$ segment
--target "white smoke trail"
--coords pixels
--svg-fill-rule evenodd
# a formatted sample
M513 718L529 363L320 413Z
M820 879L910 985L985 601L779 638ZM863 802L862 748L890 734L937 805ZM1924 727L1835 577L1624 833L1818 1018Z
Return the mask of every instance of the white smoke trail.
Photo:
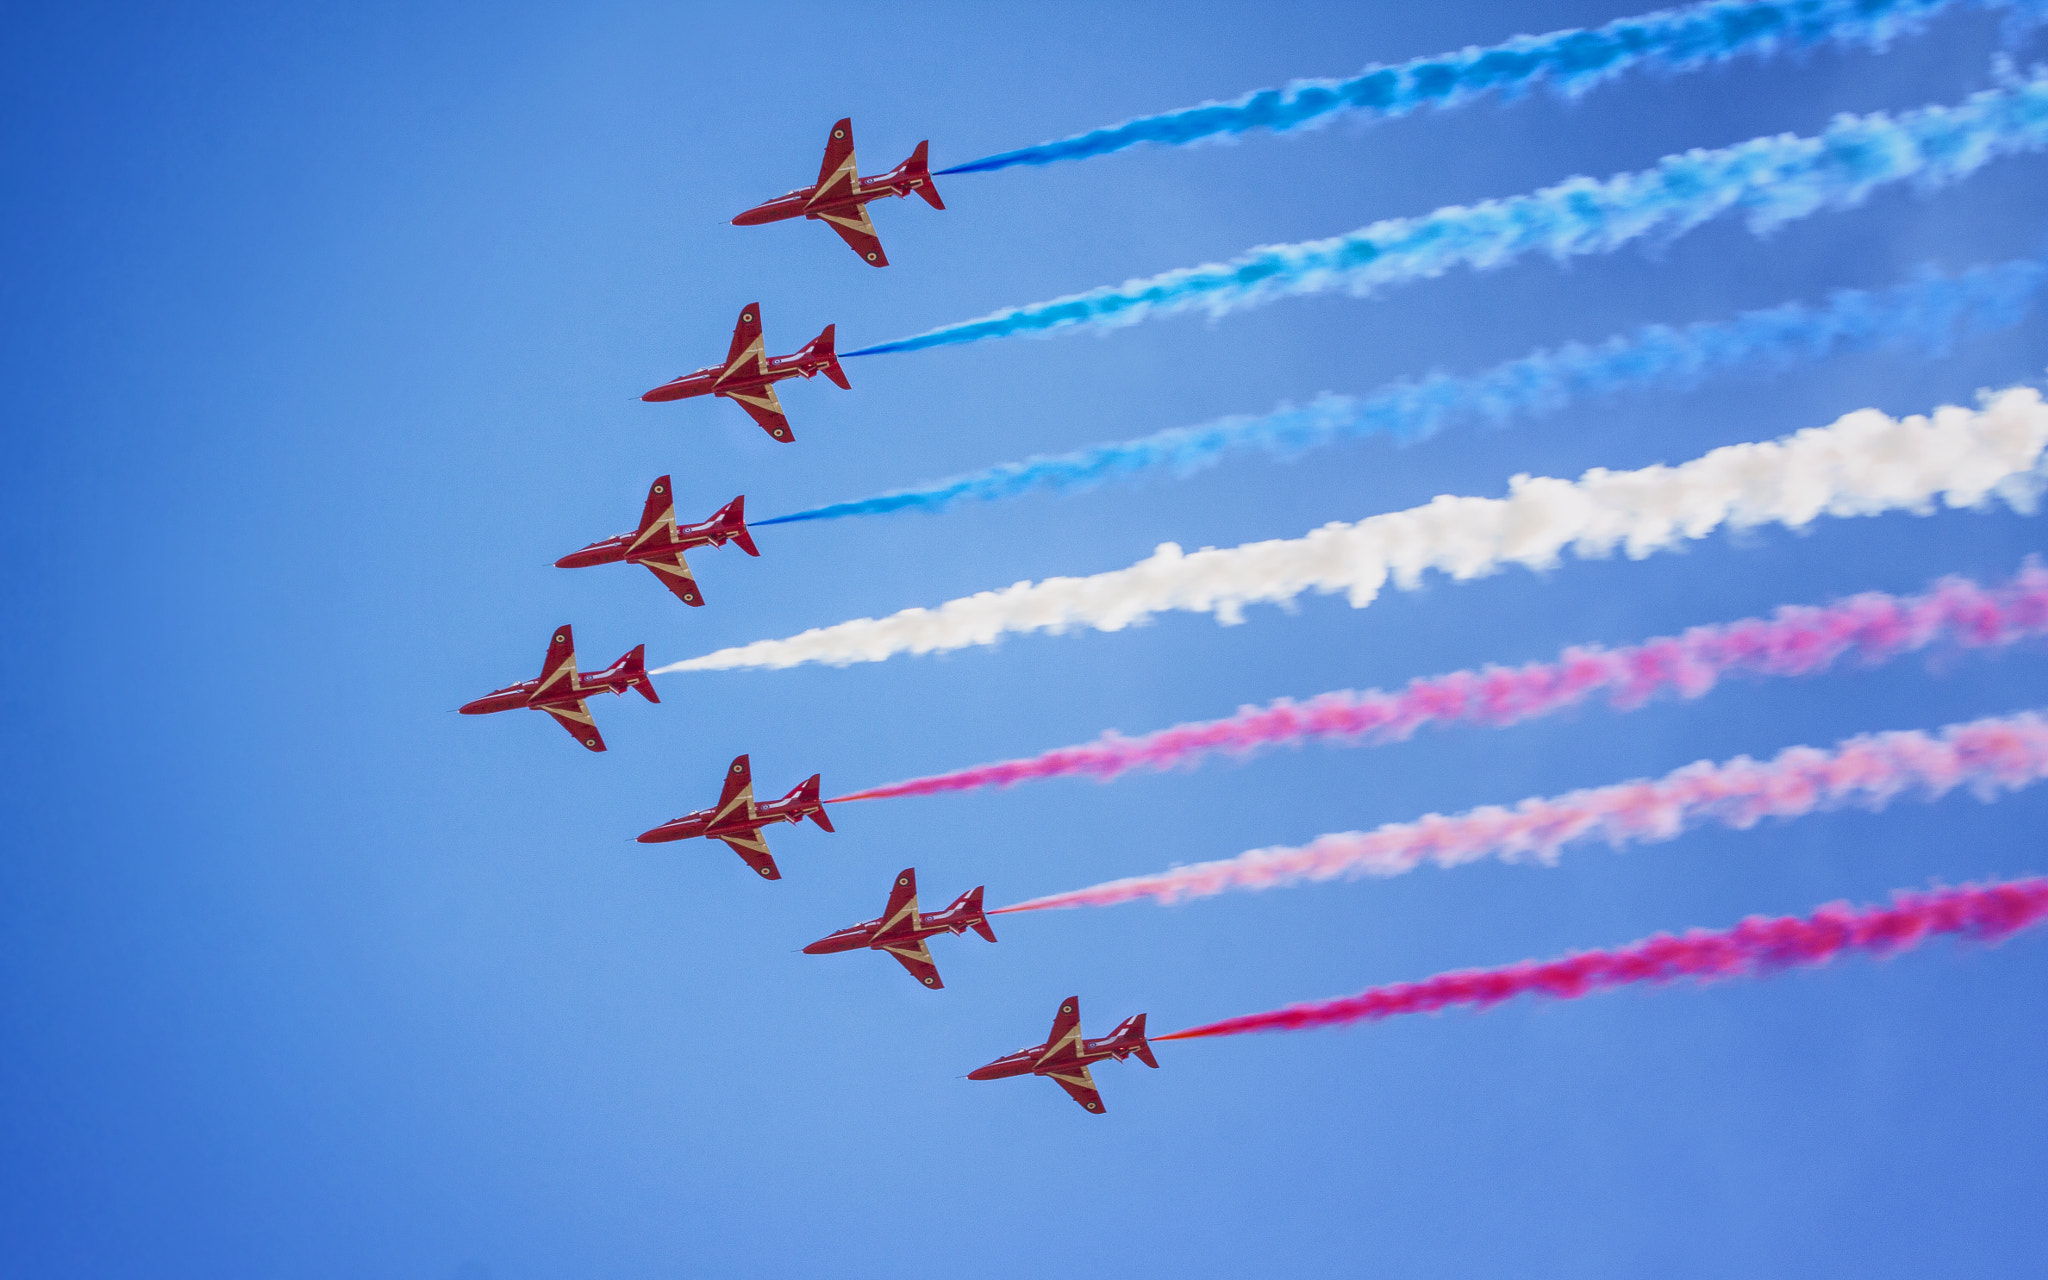
M1725 527L1805 526L1821 515L1848 516L1982 506L1995 497L2030 511L2048 431L2048 407L2032 388L2014 388L1985 398L1977 410L1951 406L1898 420L1868 408L1779 440L1727 446L1681 465L1617 472L1594 468L1578 479L1514 476L1508 498L1442 496L1420 507L1322 527L1304 537L1187 553L1170 542L1130 568L1087 576L1028 582L878 619L865 618L727 649L661 667L660 673L878 661L900 653L931 653L993 643L1006 634L1088 627L1113 632L1168 610L1213 613L1224 625L1241 621L1245 605L1288 601L1306 592L1344 593L1354 608L1371 604L1388 582L1410 590L1431 569L1461 580L1482 576L1506 564L1546 568L1568 549L1585 558L1621 551L1637 559Z

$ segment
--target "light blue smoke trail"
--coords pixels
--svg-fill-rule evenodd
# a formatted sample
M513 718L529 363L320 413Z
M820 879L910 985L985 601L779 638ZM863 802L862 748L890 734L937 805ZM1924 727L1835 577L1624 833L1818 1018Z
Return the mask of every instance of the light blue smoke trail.
M1440 275L1455 266L1496 267L1535 251L1560 259L1608 251L1655 232L1671 238L1729 210L1743 210L1758 233L1824 209L1854 206L1878 187L1913 177L1926 190L1959 180L1995 158L2048 147L2048 69L1947 106L1931 106L1900 114L1840 115L1819 137L1770 136L1715 150L1698 149L1664 158L1653 169L1596 180L1578 177L1534 193L1382 221L1333 239L1257 248L1229 262L1208 264L989 315L843 355L905 351L1082 326L1108 329L1193 309L1217 315L1284 297L1338 290L1364 295L1388 284Z
M1461 420L1501 425L1511 418L1557 411L1575 399L1646 386L1692 387L1709 376L1746 367L1780 369L1840 352L1895 345L1942 354L1957 337L2009 327L2022 321L2048 277L2048 264L2029 259L1974 269L1950 279L1926 271L1914 282L1882 292L1838 291L1821 308L1793 303L1681 328L1655 324L1593 345L1575 344L1539 351L1465 378L1442 374L1391 385L1364 397L1325 394L1305 407L1283 406L1265 415L1238 417L996 466L919 487L802 511L755 525L880 514L909 509L936 512L962 501L995 501L1038 491L1069 491L1158 471L1184 475L1216 464L1232 451L1255 449L1287 457L1348 438L1383 435L1405 444L1422 439Z
M1542 85L1573 98L1638 66L1684 72L1750 54L1761 55L1831 43L1882 46L1894 37L1911 32L1962 0L1713 0L1616 20L1598 28L1563 30L1391 65L1375 65L1347 79L1304 79L1221 102L1165 112L953 166L940 174L977 172L1090 158L1145 144L1179 146L1261 130L1279 133L1322 125L1340 116L1374 119L1400 117L1425 107L1451 107L1492 91L1508 96ZM1976 7L2009 10L2016 27L2041 20L2048 12L2043 0L1973 0Z

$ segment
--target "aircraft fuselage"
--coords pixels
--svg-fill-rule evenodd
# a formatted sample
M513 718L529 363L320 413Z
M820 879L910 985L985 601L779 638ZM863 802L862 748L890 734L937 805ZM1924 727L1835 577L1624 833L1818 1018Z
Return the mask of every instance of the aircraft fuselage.
M1135 1051L1135 1046L1118 1042L1120 1037L1112 1036L1094 1040L1075 1038L1049 1052L1043 1044L1018 1050L969 1073L967 1079L984 1080L1010 1078L1029 1074L1044 1075L1073 1072L1094 1062L1112 1058L1122 1062Z
M837 931L803 948L807 954L832 954L864 948L884 951L893 946L910 946L923 939L943 933L964 934L978 914L957 905L944 911L901 920L885 930L882 918L866 921Z
M665 402L707 395L730 396L736 394L756 394L776 383L797 377L809 379L818 375L835 362L831 354L820 356L801 351L789 355L769 358L756 370L737 370L728 375L722 366L710 366L676 378L644 394L640 399L650 402Z
M815 185L797 189L744 211L731 220L734 225L745 226L760 225L802 217L817 220L828 214L857 214L862 207L878 198L907 197L930 182L925 176L905 173L901 167L888 173L858 180L851 190L817 199Z
M736 536L732 524L715 518L698 524L677 526L675 540L640 539L639 532L628 532L594 543L555 562L557 567L570 568L619 563L638 564L651 559L664 559L676 553L704 546L722 547Z
M563 681L545 692L538 692L541 681L537 677L499 690L459 707L461 714L488 714L511 709L530 708L539 709L554 706L573 706L590 695L606 692L622 695L632 682L619 668L624 664L616 664L613 668L586 676L579 673L573 681Z
M700 837L717 839L727 835L746 835L777 822L800 823L808 813L807 807L789 798L763 803L751 803L744 809L737 809L721 818L714 809L695 811L667 822L637 837L639 842L654 843Z

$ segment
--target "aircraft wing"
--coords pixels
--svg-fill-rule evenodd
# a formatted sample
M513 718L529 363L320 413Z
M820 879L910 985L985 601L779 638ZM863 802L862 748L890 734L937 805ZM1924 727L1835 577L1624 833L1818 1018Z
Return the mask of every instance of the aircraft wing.
M858 181L857 165L850 118L843 118L833 125L821 164L818 180L810 199L814 202L852 189Z
M658 558L651 557L640 560L666 587L687 605L700 608L705 602L681 551L675 551Z
M1091 1112L1102 1114L1105 1109L1086 1064L1082 1064L1073 1070L1049 1073L1048 1077L1058 1084L1078 1103Z
M878 933L887 934L906 921L914 927L917 923L917 892L914 868L907 868L896 877L883 913Z
M769 851L765 838L759 829L716 836L763 878L771 880L780 878L779 870Z
M714 824L733 812L736 806L740 806L751 816L753 796L751 786L750 756L742 753L731 763L725 776L719 801L713 817Z
M878 267L887 267L888 261L868 214L865 204L854 207L853 213L821 213L815 216L828 224L864 261Z
M1049 1056L1060 1049L1069 1041L1078 1041L1080 1017L1078 1010L1078 997L1070 997L1063 1001L1042 1050L1042 1056Z
M925 941L920 939L908 944L885 944L883 949L895 958L915 979L928 988L939 989L944 985L930 956Z
M572 708L556 706L542 708L580 743L593 752L604 752L606 748L587 706L587 702L580 700Z
M566 624L554 630L544 662L543 670L536 686L535 695L550 692L566 680L564 687L574 687L577 674L572 628Z
M766 360L765 347L758 303L749 303L743 309L736 324L720 381L742 371L758 373Z
M780 442L793 442L793 434L773 386L763 386L756 392L741 393L733 392L718 392L741 406L770 436Z
M631 545L635 549L658 531L665 529L670 541L676 536L671 476L663 475L655 480L650 488L639 525Z

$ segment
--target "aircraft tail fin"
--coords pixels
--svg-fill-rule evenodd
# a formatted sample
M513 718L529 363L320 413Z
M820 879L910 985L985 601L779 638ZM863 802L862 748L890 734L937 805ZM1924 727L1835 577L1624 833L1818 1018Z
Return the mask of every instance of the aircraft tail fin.
M960 904L965 907L968 918L967 922L974 931L990 943L996 942L997 938L986 915L983 903L984 886L977 886L961 897Z
M620 674L625 677L627 686L637 690L650 702L659 703L660 699L653 686L644 661L644 644L636 646L619 660L618 666Z
M815 774L791 790L784 798L797 800L804 814L827 832L835 831L820 799L820 774Z
M904 177L911 181L911 189L935 209L944 210L945 206L933 183L928 164L928 140L919 143L911 155L900 168Z
M962 894L937 915L939 921L957 933L967 928L972 928L989 942L998 941L987 918L983 904L984 887L978 886Z
M840 388L850 390L851 385L836 355L835 344L836 324L828 324L822 332L805 347L803 355L806 359L822 359L825 363L821 371Z
M1146 1037L1145 1028L1147 1015L1142 1013L1125 1020L1111 1034L1112 1048L1130 1053L1137 1057L1149 1067L1157 1068L1159 1064Z
M712 519L731 540L750 556L759 556L759 552L745 523L744 508L744 494L737 497L713 514Z

